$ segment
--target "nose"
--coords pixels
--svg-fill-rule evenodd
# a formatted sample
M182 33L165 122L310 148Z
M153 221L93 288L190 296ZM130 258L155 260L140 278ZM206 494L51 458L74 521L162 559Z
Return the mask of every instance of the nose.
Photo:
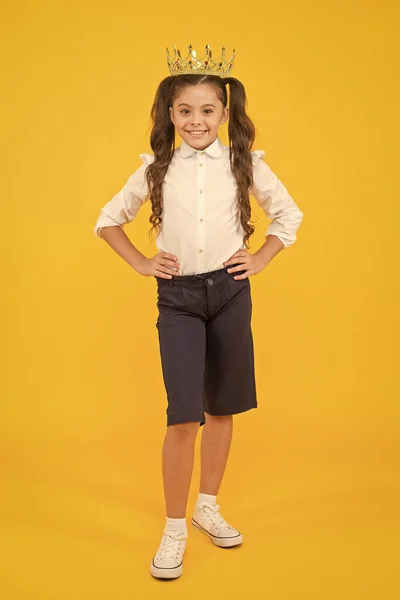
M192 124L197 124L195 125L201 124L201 120L198 118L193 117L192 122L191 120Z

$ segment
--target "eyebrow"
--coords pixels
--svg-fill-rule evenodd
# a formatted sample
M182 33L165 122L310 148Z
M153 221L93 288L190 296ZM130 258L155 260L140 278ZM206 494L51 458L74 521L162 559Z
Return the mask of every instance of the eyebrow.
M206 103L208 104L205 104L201 107L210 106L216 107L215 105L211 103ZM191 105L186 103L180 103L178 106L178 107L183 105L191 107Z

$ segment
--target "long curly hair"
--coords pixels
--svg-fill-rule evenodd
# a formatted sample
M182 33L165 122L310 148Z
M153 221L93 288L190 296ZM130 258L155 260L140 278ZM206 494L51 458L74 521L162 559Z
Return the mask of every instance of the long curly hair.
M243 84L237 79L233 77L222 78L215 75L184 74L176 76L169 76L162 80L157 89L151 112L152 127L150 137L150 142L154 157L154 161L147 166L146 177L149 189L149 195L152 207L152 213L149 220L152 225L150 233L155 229L159 234L163 208L162 185L175 150L175 127L170 118L169 108L185 86L205 83L213 85L221 102L225 108L228 102L227 83L230 90L230 102L228 124L229 152L231 169L237 184L236 204L240 219L241 225L245 233L243 240L244 247L249 248L248 241L255 228L250 223L251 214L250 195L250 190L253 184L253 177L251 149L255 136L255 126L246 113L246 93Z

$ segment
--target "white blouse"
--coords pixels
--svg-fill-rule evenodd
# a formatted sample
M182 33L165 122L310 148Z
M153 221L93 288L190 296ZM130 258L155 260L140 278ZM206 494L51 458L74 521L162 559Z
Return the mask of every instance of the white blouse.
M244 232L236 212L236 183L230 167L229 156L229 146L224 146L218 136L205 150L199 151L182 140L180 147L176 148L163 183L163 204L162 221L156 243L158 249L178 256L182 275L198 274L223 268L223 263L237 251L244 248L243 241ZM271 221L265 234L277 236L286 248L294 243L303 215L283 184L264 161L265 152L261 150L252 150L254 183L251 193ZM136 216L140 208L149 198L145 169L154 159L154 154L140 154L143 164L130 176L121 190L102 207L94 231L97 236L103 227L118 225L122 227Z

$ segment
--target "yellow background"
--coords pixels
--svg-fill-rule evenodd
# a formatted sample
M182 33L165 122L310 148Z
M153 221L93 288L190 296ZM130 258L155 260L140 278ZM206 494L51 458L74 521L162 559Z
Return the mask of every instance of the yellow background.
M399 116L398 55L399 7L394 1L315 2L177 3L116 2L11 2L4 4L1 29L2 79L2 220L3 414L0 421L2 468L0 521L2 530L1 593L3 600L122 600L136 598L231 598L393 600L399 598L399 336L398 168ZM165 518L161 473L161 447L165 431L165 397L157 348L155 280L139 276L92 232L101 206L117 192L140 163L139 152L149 152L150 108L158 82L167 75L165 46L185 49L190 42L200 52L208 42L217 54L222 45L238 54L233 74L244 83L248 96L248 111L258 130L254 149L265 149L267 162L284 183L305 215L295 245L281 252L252 283L259 408L235 418L233 447L219 498L223 515L244 533L244 546L229 552L217 548L190 527L183 577L169 584L152 579L148 567L159 542ZM125 231L147 256L156 251L148 239L149 204ZM200 435L196 443L196 462L188 508L188 522L198 492ZM261 245L268 220L257 207L258 223L252 249ZM227 142L225 125L220 136Z

